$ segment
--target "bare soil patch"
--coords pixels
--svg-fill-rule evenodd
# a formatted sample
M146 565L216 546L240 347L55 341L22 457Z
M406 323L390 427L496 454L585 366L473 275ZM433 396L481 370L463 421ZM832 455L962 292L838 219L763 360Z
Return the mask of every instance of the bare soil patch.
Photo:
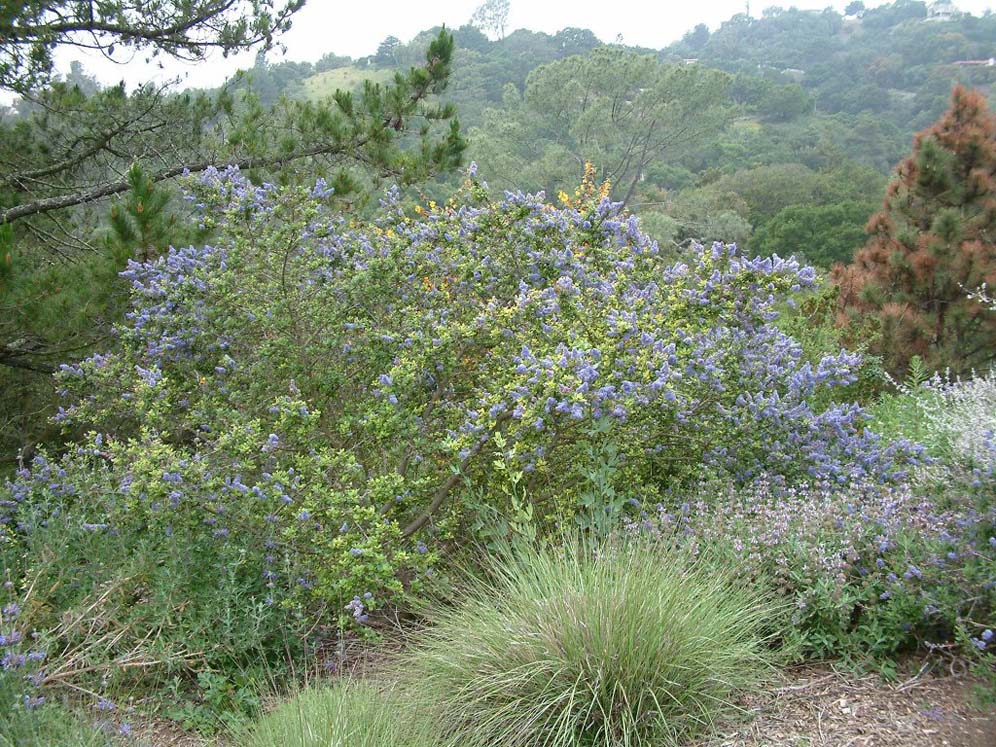
M886 682L876 675L859 676L841 672L824 665L788 669L772 688L746 697L741 704L748 713L747 720L728 728L720 728L720 735L702 743L701 747L996 747L996 711L977 708L973 695L974 679L924 671L894 683Z

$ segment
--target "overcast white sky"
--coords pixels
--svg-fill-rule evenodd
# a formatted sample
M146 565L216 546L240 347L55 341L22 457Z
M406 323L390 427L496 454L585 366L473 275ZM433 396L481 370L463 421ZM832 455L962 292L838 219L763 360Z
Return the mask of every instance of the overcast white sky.
M465 24L482 0L375 0L366 3L353 0L307 0L305 7L296 15L292 29L280 39L288 50L283 59L274 53L271 60L314 61L328 52L356 57L372 54L381 40L392 34L406 42L419 32L441 23L453 28ZM524 0L510 0L509 30L521 28L554 33L567 26L591 29L603 41L612 42L620 33L625 43L658 49L677 39L700 22L714 29L734 14L745 11L745 0ZM78 59L106 85L124 79L129 85L151 79L183 78L182 86L215 87L239 67L251 67L253 52L226 59L218 55L194 65L167 60L164 69L145 64L142 53L124 64L116 64L76 49L64 49L58 59L65 70L72 59ZM788 2L752 0L751 14L757 16L769 5L816 10L831 5L840 11L849 0L800 0ZM954 0L959 8L977 14L994 7L995 0ZM864 0L867 7L883 4L875 0Z

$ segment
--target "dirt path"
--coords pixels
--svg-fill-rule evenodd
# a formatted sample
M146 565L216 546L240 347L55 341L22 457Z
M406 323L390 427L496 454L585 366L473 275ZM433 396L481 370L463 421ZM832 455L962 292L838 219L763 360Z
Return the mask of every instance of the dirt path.
M749 712L747 724L720 730L721 735L703 743L700 747L996 747L996 710L982 711L973 706L973 682L965 677L939 676L925 672L890 685L874 675L858 676L841 673L827 666L808 666L787 671L773 689L748 697L742 704Z

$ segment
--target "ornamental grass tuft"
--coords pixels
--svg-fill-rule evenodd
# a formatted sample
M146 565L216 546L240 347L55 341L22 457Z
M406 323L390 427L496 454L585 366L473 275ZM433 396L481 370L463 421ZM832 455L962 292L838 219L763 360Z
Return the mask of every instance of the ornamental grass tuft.
M367 684L355 682L344 682L333 686L313 687L304 690L256 722L246 734L238 735L237 743L245 747L432 747L438 744L428 721L409 710L402 708L388 695Z
M736 692L757 684L769 670L771 656L762 633L773 610L769 602L735 582L732 571L651 541L595 543L569 539L563 546L519 547L503 552L487 566L487 580L471 580L456 604L427 608L431 624L401 662L401 677L408 682L416 710L430 714L446 744L482 747L669 747L709 728L718 715L730 715Z

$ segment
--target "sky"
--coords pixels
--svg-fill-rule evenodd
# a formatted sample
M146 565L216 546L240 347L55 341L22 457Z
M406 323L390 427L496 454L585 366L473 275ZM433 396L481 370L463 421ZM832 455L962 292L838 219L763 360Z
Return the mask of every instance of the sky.
M421 31L442 23L454 28L467 23L481 0L376 0L370 3L347 0L307 0L305 7L294 17L293 27L279 39L287 48L286 54L271 53L269 60L315 61L327 52L359 58L374 53L379 42L391 34L406 42ZM745 11L745 0L533 0L510 0L509 30L521 28L554 33L567 26L591 29L602 41L613 42L619 34L625 43L659 49L676 40L701 22L714 29L735 14ZM104 84L114 84L123 79L130 86L149 80L165 81L180 78L180 87L211 87L219 85L237 69L253 65L253 51L224 59L219 53L199 63L184 63L167 59L162 69L155 63L146 65L144 52L122 57L120 65L76 48L63 48L56 59L60 68L67 71L71 60L77 59ZM800 0L792 1L752 0L750 14L757 16L769 5L807 9L820 9L831 5L840 11L850 0ZM995 7L996 0L955 0L957 7L977 15ZM864 0L867 7L883 4L874 0Z

